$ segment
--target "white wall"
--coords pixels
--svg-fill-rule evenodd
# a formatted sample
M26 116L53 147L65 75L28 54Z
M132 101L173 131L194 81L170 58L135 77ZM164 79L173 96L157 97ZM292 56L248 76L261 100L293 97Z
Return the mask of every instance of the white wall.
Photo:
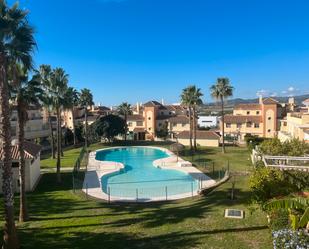
M25 185L26 191L32 191L40 177L40 156L38 156L38 158L34 160L34 161L30 167L31 160L26 160L25 165ZM18 167L14 167L13 169L12 167L13 177L13 188L15 192L19 192L19 187L18 183L19 179L19 169ZM0 162L0 193L2 193L2 162Z
M199 116L198 121L198 126L201 127L212 127L217 126L219 121L217 116Z

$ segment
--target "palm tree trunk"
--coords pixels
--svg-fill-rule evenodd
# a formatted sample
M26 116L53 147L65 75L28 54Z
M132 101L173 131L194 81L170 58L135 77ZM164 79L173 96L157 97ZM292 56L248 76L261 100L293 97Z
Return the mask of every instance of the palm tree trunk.
M193 134L194 148L195 152L197 150L197 146L196 139L197 131L196 127L197 129L196 124L196 108L197 107L193 106Z
M127 131L128 127L127 126L127 114L124 115L125 121L125 142L127 139Z
M72 123L73 137L73 143L75 147L77 143L76 138L75 123L74 110L74 106L72 109Z
M19 244L15 225L14 216L14 194L12 184L13 180L12 175L11 148L11 130L10 115L9 102L8 95L9 97L8 88L6 74L7 72L5 56L2 54L0 54L0 112L1 114L0 119L1 131L1 135L3 139L3 147L2 182L3 199L4 207L4 217L3 240L3 244L2 248L19 248Z
M61 168L61 133L60 135L61 129L60 131L61 127L60 114L60 110L58 106L57 111L57 180L59 184L61 181L60 166Z
M225 153L225 137L224 128L225 124L224 119L225 121L224 116L224 101L222 97L221 98L221 108L222 124L222 153Z
M18 108L18 120L19 132L18 136L19 150L20 159L19 160L19 171L20 191L20 202L19 219L20 223L28 220L27 205L26 197L25 182L25 168L24 147L24 139L25 141L24 133L24 128L25 122L22 108L23 108L19 103Z
M88 123L87 110L87 106L85 109L85 146L87 149L88 145Z
M49 117L48 118L49 126L51 134L51 149L52 157L53 159L57 158L55 156L55 143L52 124L51 114L49 110L48 113Z
M193 149L192 142L192 115L191 108L189 105L188 109L189 113L189 137L190 147L191 153Z
M61 157L64 157L63 148L63 136L61 124L60 125L60 147Z

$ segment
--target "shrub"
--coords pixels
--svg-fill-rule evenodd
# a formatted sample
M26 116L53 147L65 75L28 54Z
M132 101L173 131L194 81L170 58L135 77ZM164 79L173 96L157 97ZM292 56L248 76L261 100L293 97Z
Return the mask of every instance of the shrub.
M272 198L289 194L298 190L297 186L291 183L287 177L285 177L284 173L280 171L271 169L264 167L260 167L255 169L254 173L250 176L249 185L252 192L252 197L253 201L258 203L262 205L267 201Z
M309 247L309 236L307 232L303 230L293 231L294 230L284 229L282 230L275 231L272 233L273 237L273 243L274 249L284 249L282 248L291 249L308 249Z
M282 143L278 138L274 138L272 139L268 139L264 141L260 144L260 149L263 154L268 155L273 155L277 156L281 155L288 156L302 156L307 153L309 153L309 145L304 142L305 141L300 141L297 139L293 139Z
M246 142L247 146L250 151L256 147L256 146L261 144L261 143L267 139L267 138L260 137L255 135L247 134L246 134L244 138Z

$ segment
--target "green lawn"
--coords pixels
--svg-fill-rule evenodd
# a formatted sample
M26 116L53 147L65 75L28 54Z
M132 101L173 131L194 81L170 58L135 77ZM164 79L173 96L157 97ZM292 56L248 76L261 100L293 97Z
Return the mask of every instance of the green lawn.
M236 186L236 200L230 200L229 195L231 183L227 182L205 196L191 198L170 202L139 204L110 204L93 200L86 200L84 196L74 194L71 190L71 173L62 173L63 184L56 184L56 174L52 172L44 174L36 191L28 195L32 220L23 224L18 224L18 229L23 248L81 248L108 248L117 249L130 248L134 249L143 248L177 249L182 248L222 248L243 249L248 248L252 249L259 248L263 249L272 248L271 235L268 228L265 215L259 211L250 214L247 203L249 202L250 193L248 187L248 175L238 176ZM208 161L214 160L218 163L224 163L224 158L229 158L234 171L240 172L250 169L247 150L238 148L228 148L228 154L223 156L217 149L206 148L201 157ZM245 219L241 220L224 219L223 212L226 207L233 207L245 209ZM67 151L67 155L75 155L75 151ZM93 145L93 149L101 147L101 145Z

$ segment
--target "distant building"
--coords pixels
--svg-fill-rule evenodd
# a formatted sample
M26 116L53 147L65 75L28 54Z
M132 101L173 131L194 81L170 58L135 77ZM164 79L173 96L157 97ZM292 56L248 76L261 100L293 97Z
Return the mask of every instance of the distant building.
M156 138L158 133L162 130L166 129L171 137L174 135L189 129L189 119L187 113L187 109L180 105L164 105L156 101L150 101L144 104L137 104L133 109L133 115L128 115L127 120L128 128L133 140L152 140Z
M198 126L201 127L207 128L207 127L211 128L209 127L214 127L218 126L219 122L219 118L216 116L199 116L198 119Z
M26 140L32 142L44 144L48 144L48 138L51 134L51 130L50 130L48 121L45 117L44 110L39 106L30 106L28 109L27 113L28 119L25 124L24 131ZM19 127L18 126L18 118L16 106L13 105L11 111L10 119L11 123L11 132L12 140L17 140L18 138ZM0 136L0 147L2 142L2 138Z
M40 176L40 156L41 146L30 142L24 141L25 164L25 185L26 191L32 191L35 187L39 180ZM15 192L19 192L19 162L20 158L19 151L19 146L20 145L16 144L11 147L12 166L13 176L13 188ZM0 146L0 194L2 191L2 170L3 150Z
M273 98L264 98L260 97L259 103L243 104L239 104L234 107L233 114L224 116L224 124L220 120L220 128L223 124L225 129L225 134L236 137L240 140L244 140L245 135L255 135L261 137L266 137L270 138L275 137L280 129L280 121L286 114L286 107L285 107Z
M302 108L297 112L294 112L288 113L286 118L281 120L281 127L278 136L279 139L284 142L284 141L289 140L293 138L296 138L302 141L309 143L309 98L302 103L306 106Z

